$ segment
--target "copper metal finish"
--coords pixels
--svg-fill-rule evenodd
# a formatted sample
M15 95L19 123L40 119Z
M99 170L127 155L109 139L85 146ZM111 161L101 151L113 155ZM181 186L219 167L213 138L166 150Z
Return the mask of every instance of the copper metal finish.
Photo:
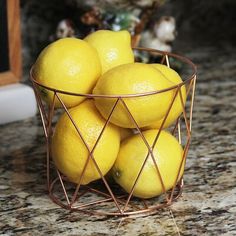
M155 53L162 57L161 62L171 68L171 62L170 58L181 61L191 72L185 79L182 75L183 82L177 85L164 90L150 92L137 94L113 95L77 94L59 90L45 86L37 82L33 77L31 72L31 79L35 93L46 140L47 154L46 162L47 166L47 184L50 198L58 205L69 210L86 212L90 214L122 216L144 214L151 214L159 209L170 205L180 197L183 189L183 177L178 183L181 168L185 163L190 144L191 135L194 94L196 82L196 67L190 60L185 57L174 54L151 49L141 48L133 48L136 50ZM109 182L100 170L98 165L95 160L93 154L100 139L109 122L118 103L122 104L127 113L135 126L136 132L142 139L147 148L147 153L146 157L129 194L125 193L118 185ZM68 116L89 153L78 184L73 184L57 170L53 163L50 151L50 145L55 122L53 122L55 107L55 102L56 98L60 102L63 110ZM111 99L115 100L113 107L97 140L93 148L89 148L80 131L70 114L70 110L65 105L59 95L64 94L83 97L93 99L97 97L105 99ZM182 113L173 126L168 129L178 139L184 150L181 163L179 167L174 186L171 190L167 191L157 164L152 151L156 144L165 122L177 97L180 98L182 106ZM126 103L127 99L129 99L146 96L150 96L166 92L172 90L174 95L164 118L161 126L152 145L149 144L143 134L142 130L138 125L134 117L130 111ZM136 184L149 157L152 159L162 187L163 195L147 200L134 198L133 193ZM102 179L85 186L80 184L89 161L93 162ZM53 92L53 101L50 106L45 105L41 97L39 87L42 87ZM181 86L186 86L187 101L184 105L183 96L181 90Z

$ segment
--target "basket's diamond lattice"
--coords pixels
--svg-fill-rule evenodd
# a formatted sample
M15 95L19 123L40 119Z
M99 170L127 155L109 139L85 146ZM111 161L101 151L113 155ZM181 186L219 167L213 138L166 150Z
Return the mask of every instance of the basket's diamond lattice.
M157 132L156 137L152 145L148 143L129 108L126 103L127 97L118 96L114 97L104 96L104 99L113 99L114 104L99 136L93 147L89 148L80 131L70 114L69 110L60 98L62 91L58 91L54 89L43 86L45 89L49 89L54 92L53 103L48 107L42 100L39 92L42 86L35 81L31 75L31 79L35 93L46 139L47 151L47 182L50 198L56 203L62 207L71 210L77 210L95 214L124 216L125 215L135 215L139 213L151 213L158 209L165 207L173 203L181 195L183 186L183 179L177 182L182 165L185 165L187 155L190 143L194 95L196 80L196 69L194 64L186 58L173 54L161 52L156 50L144 49L136 49L139 50L155 53L162 56L161 63L171 67L169 58L172 57L190 67L192 74L185 79L183 84L179 85L173 89L174 95L161 126ZM137 176L133 186L129 194L125 192L115 183L110 183L106 176L103 176L94 158L93 154L118 104L123 106L125 111L134 125L137 133L141 138L147 149L147 154L142 166ZM50 152L50 144L56 122L54 113L56 112L54 107L56 98L61 103L63 110L68 116L79 136L83 142L89 153L78 184L71 183L65 176L57 170L53 163ZM182 113L173 125L167 129L178 139L184 150L181 162L174 186L171 190L166 191L164 183L153 154L152 150L154 149L160 133L167 117L172 108L172 106L177 97L180 98L182 106ZM137 198L133 196L133 191L137 182L149 157L152 159L164 192L161 196L146 200ZM85 186L81 185L81 181L89 160L91 160L100 175L101 179ZM186 85L187 100L185 106L180 87ZM77 95L86 97L93 99L93 95ZM156 96L154 94L149 96Z

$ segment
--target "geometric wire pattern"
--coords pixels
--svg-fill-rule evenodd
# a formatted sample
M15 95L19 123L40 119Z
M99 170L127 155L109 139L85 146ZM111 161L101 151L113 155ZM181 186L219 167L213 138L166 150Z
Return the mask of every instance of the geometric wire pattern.
M141 48L134 48L137 50L154 53L162 57L161 63L171 67L170 62L170 58L174 58L185 64L191 72L185 80L182 76L183 83L179 84L168 89L141 94L111 95L75 94L47 87L35 81L31 72L30 79L32 82L43 127L46 140L47 154L46 162L47 184L50 198L57 204L64 208L74 211L81 211L93 214L121 216L143 214L150 214L161 208L171 205L176 200L180 197L183 189L183 177L178 181L181 169L185 165L186 159L190 144L194 96L196 81L196 67L190 60L185 57L174 54L151 49ZM140 169L129 194L123 191L119 186L114 183L110 183L106 177L102 173L93 155L94 152L118 104L122 105L135 127L136 132L141 138L147 148L147 155ZM53 121L55 110L55 103L56 99L60 102L63 109L72 123L81 139L87 149L89 154L80 177L78 184L72 183L56 169L51 157L50 148L51 139L53 134ZM73 96L81 96L93 99L97 97L101 99L113 99L114 103L109 115L93 147L89 147L66 106L60 97L61 93ZM174 103L179 95L182 107L182 113L175 123L169 130L178 140L184 149L182 158L175 181L174 187L167 192L152 150L153 150L156 144L162 129ZM174 91L174 95L152 145L148 143L133 115L127 106L126 99L135 98L145 96L150 96L168 91ZM152 159L154 165L163 190L163 195L148 200L135 198L133 194L134 189L146 163L149 157ZM89 161L92 161L101 177L99 181L84 186L80 184ZM42 87L53 92L53 100L50 106L45 104L41 98L40 89ZM186 86L186 104L185 104L181 90L181 86Z

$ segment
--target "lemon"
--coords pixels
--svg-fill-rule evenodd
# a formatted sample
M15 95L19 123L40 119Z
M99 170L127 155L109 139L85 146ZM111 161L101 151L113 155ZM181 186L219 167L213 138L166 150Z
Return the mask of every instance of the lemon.
M108 71L100 77L93 91L94 94L113 95L135 94L151 92L168 88L174 85L172 82L165 78L163 74L152 66L144 63L130 63L128 64L120 65ZM173 96L173 91L167 91L159 94L137 97L123 98L134 118L140 127L143 127L149 125L155 121L160 119L164 116ZM135 128L135 125L121 101L119 101L111 118L111 122L121 127L128 128ZM95 98L95 105L104 117L107 118L115 102L115 98Z
M72 123L67 114L65 113L60 118L56 125L54 134L52 140L51 149L54 162L57 168L71 181L78 184L82 172L89 154L87 149ZM84 102L77 106L70 109L69 111L74 121L81 133L90 150L93 148L104 126L105 121L97 111L92 100L85 100ZM104 175L109 171L114 163L118 153L120 144L120 132L118 128L111 124L108 124L103 133L93 153L94 158L102 173ZM94 162L90 159L84 174L81 184L87 184L101 177L95 166Z
M37 59L33 68L33 77L40 83L46 86L60 90L76 93L91 93L92 89L101 73L101 65L96 50L86 42L82 40L74 38L65 38L56 41L50 44L42 51ZM85 97L60 94L58 94L68 108L76 105L83 101ZM48 103L52 103L53 93L50 91L41 87L42 96ZM56 100L56 107L60 106L59 100Z
M138 134L130 138L125 139L121 144L120 150L118 156L112 169L112 174L115 181L129 193L131 190L137 177L143 163L148 153L148 150L140 135ZM153 150L154 157L161 175L166 190L171 189L175 183L181 163L183 154L183 149L176 139L169 133L165 131L161 131L159 138ZM148 159L138 180L134 189L133 195L142 198L151 198L160 195L163 191L160 179L150 153ZM157 134L158 130L150 130L144 131L143 134L151 147ZM182 165L178 181L183 174L184 168Z
M84 40L86 41L96 49L99 55L102 67L102 73L104 73L110 69L116 66L123 64L134 62L134 55L131 46L131 36L129 32L125 30L114 32L115 31L105 30L99 30L87 36Z
M173 104L166 120L164 124L163 128L169 127L180 115L183 111L180 94L178 93ZM160 71L162 74L176 85L177 85L183 82L181 78L178 73L174 70L165 65L161 64L152 64L152 66ZM163 121L163 119L160 119L149 126L145 128L148 129L160 128ZM182 85L180 90L181 90L183 101L183 105L185 105L186 101L186 90L185 85Z

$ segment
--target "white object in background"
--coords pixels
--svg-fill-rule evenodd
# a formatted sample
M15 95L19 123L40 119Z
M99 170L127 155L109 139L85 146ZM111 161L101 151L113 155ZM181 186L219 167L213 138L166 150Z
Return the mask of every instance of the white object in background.
M157 49L163 51L171 52L172 49L170 43L174 41L176 36L176 25L175 18L170 16L162 16L159 21L156 22L153 28L142 33L141 42L140 41L141 46L149 48Z
M0 87L0 124L3 124L28 118L34 116L37 112L37 106L35 97L33 89L30 86L18 83L16 84L6 85Z
M170 42L174 41L174 40L176 36L176 25L175 18L170 16L164 16L155 24L154 29L154 33L158 39L162 42Z

